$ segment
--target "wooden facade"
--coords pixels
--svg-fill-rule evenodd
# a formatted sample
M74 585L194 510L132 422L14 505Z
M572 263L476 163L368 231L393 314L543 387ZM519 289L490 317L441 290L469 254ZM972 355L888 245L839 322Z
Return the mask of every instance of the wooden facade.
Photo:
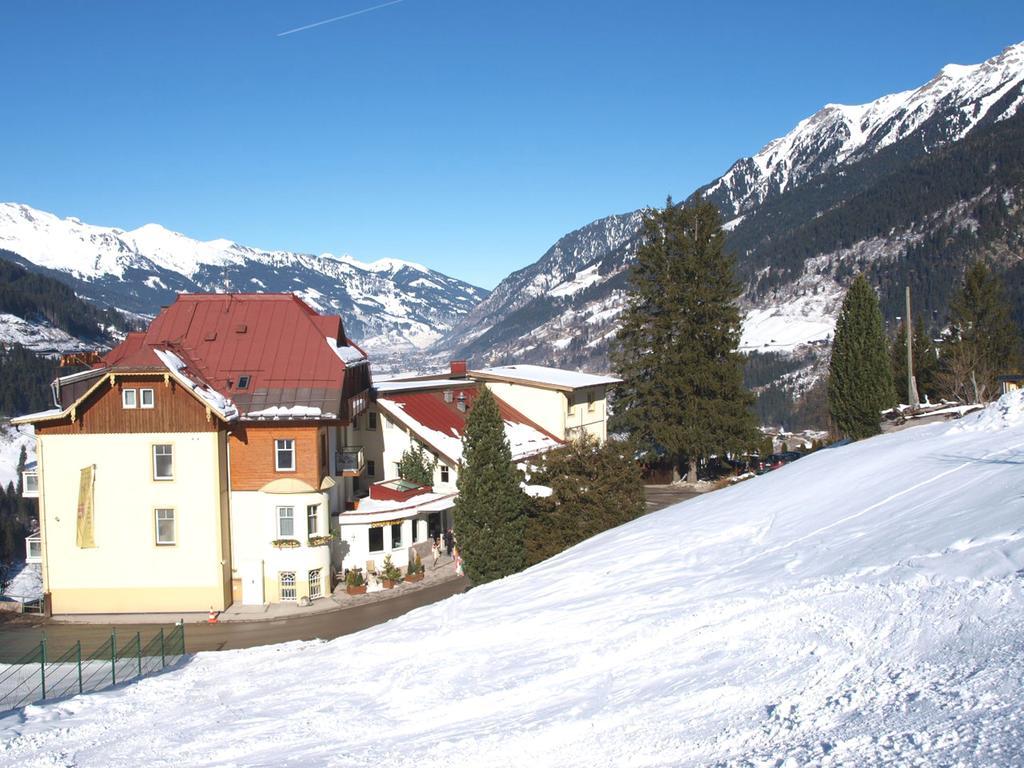
M36 434L117 434L201 432L215 431L222 427L220 419L192 394L173 380L155 374L151 375L118 375L112 384L109 379L103 380L93 392L75 408L75 420L43 421L35 423ZM141 408L139 389L153 389L154 399L153 408ZM136 389L136 407L128 408L123 407L122 394L124 389Z
M298 480L318 489L326 471L326 456L321 456L322 446L321 435L323 428L315 424L293 423L242 423L232 431L230 441L230 466L232 491L256 491L271 481L288 478ZM280 471L276 470L275 441L280 439L291 439L295 441L295 471Z

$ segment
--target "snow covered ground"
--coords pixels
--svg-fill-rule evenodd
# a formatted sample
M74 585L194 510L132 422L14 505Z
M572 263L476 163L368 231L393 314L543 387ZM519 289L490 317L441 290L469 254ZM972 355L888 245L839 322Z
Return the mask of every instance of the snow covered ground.
M244 651L198 654L181 669L122 688L0 716L0 766L262 765L416 766L943 765L1022 765L1024 756L1024 392L956 423L923 426L812 455L768 475L674 506L598 536L522 574L427 607L378 627L330 642L301 642Z

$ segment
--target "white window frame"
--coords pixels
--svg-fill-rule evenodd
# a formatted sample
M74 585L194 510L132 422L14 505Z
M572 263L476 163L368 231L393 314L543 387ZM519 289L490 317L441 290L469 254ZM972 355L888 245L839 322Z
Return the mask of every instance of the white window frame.
M368 539L367 550L370 554L381 552L385 552L386 548L384 542L384 529L383 525L378 527L372 527L368 529ZM381 539L381 545L379 549L374 549L372 545L371 534L375 531L380 531Z
M174 457L173 444L153 444L152 449L152 468L154 481L172 481L174 478ZM169 475L163 476L158 474L157 451L160 448L166 448L170 449L170 453L160 453L161 456L166 455L170 456L170 460L171 466Z
M127 388L121 390L122 400L122 409L136 409L138 406L137 390L134 388Z
M281 539L290 538L296 538L295 533L295 510L294 506L289 505L275 506L275 521L277 533L277 537ZM289 520L291 525L291 532L287 533L283 531L281 523L285 519ZM287 509L290 513L286 516L281 513Z
M323 595L322 582L323 584L322 573L322 569L317 568L309 570L307 575L308 579L308 596L310 600L321 598Z
M293 602L297 600L297 585L296 572L292 571L278 572L279 600L282 602Z
M439 470L440 468L440 482L445 483L450 482L450 468L445 464L441 464Z
M275 470L279 472L295 472L297 467L297 452L294 438L283 438L274 440L274 452ZM286 467L281 466L280 458L282 452L291 454L291 467ZM290 444L287 447L283 444Z
M319 504L306 505L307 536L314 536L318 535L319 523Z
M155 406L155 390L152 388L142 388L139 390L138 403L140 409L153 409ZM148 392L149 398L149 404L146 403L146 396Z
M390 544L393 551L404 547L403 543L404 539L402 530L404 523L388 525L389 530L389 536L391 537ZM398 541L396 545L393 534L396 527L398 528Z
M176 512L174 508L156 508L154 511L155 535L155 542L157 546L172 546L177 544ZM169 519L171 523L171 540L161 540L160 523ZM166 516L162 517L160 513L169 513L169 517Z

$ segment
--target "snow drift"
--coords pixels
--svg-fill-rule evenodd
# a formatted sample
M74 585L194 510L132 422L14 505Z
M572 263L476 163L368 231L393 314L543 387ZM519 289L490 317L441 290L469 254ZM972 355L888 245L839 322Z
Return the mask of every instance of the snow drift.
M183 669L116 690L26 709L0 719L2 765L217 765L670 766L700 764L775 765L1019 764L1024 747L1024 392L956 423L924 426L815 454L764 477L661 511L590 540L535 568L341 640L196 655Z

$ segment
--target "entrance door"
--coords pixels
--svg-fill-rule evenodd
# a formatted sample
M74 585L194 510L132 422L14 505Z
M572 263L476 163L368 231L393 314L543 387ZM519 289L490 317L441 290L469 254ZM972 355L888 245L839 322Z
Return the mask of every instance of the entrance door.
M261 605L265 604L264 592L263 560L254 560L241 563L242 589L242 603L246 605Z

